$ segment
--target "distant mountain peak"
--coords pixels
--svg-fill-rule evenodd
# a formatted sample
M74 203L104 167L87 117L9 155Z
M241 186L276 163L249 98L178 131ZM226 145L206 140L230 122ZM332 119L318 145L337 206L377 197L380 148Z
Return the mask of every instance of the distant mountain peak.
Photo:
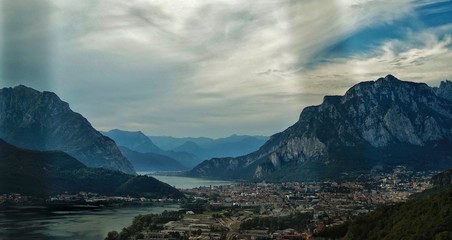
M131 174L135 173L131 164L121 153L113 141L103 135L93 128L91 124L81 115L72 111L67 103L61 100L55 93L46 91L41 92L29 87L22 85L11 88L6 88L0 89L0 137L10 143L23 148L38 150L58 150L66 152L86 165L90 167L101 167L109 169L122 171Z
M129 131L118 129L114 129L107 132L102 133L111 138L119 145L127 147L135 151L144 153L147 152L161 152L162 150L153 143L152 140L140 131Z
M402 81L400 80L394 76L390 74L389 74L387 75L383 78L378 79L380 80L391 81Z
M117 132L123 133L138 134L146 136L142 131L133 131L118 129L116 128L111 130L108 132L112 132L119 133Z
M19 84L21 85L13 86L15 87L10 87L9 89L21 91L28 91L32 92L39 93L39 91L25 85Z
M449 85L449 88L452 84L452 81L448 80L444 80L446 81L441 81L440 85L440 89L442 87L448 87Z

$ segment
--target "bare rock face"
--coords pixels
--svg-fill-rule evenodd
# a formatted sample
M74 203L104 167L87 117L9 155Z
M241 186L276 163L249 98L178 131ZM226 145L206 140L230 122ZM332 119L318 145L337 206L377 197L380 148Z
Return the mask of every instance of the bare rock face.
M452 81L447 80L441 82L439 87L434 87L433 89L436 95L445 99L451 100L452 102Z
M72 111L67 103L61 100L55 93L49 92L40 92L30 88L21 85L13 88L4 88L0 90L0 138L10 143L23 148L38 150L58 150L66 152L80 161L89 167L100 167L120 171L131 174L136 174L131 164L121 153L113 140L104 136L93 128L89 122L81 115Z
M349 89L344 96L326 96L321 105L308 107L303 110L297 123L280 133L274 135L257 151L248 155L232 159L213 159L202 163L192 170L192 175L267 179L279 179L303 179L299 172L304 172L308 167L323 172L328 172L332 175L349 171L368 170L379 164L412 164L420 167L440 169L452 165L452 102L435 94L434 90L425 84L402 81L390 75L375 81L362 82ZM235 167L228 167L228 162L235 160ZM444 91L445 87L439 87Z

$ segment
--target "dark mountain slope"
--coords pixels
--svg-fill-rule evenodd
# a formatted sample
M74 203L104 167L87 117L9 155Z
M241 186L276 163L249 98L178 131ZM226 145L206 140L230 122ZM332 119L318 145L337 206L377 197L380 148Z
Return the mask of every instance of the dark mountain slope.
M195 138L191 137L182 137L182 138L167 136L148 136L153 142L156 145L160 148L164 150L172 150L182 145L187 142L192 142L196 144L201 147L203 147L210 144L214 141L214 139L203 137L199 137Z
M177 161L169 157L162 155L150 152L146 153L142 153L131 150L127 147L119 146L122 153L133 165L136 171L140 172L161 171L177 171L188 170L188 168L184 166Z
M66 192L76 193L81 191L92 192L111 195L127 195L132 193L123 186L127 186L134 190L133 195L140 196L165 197L182 197L182 194L174 188L151 177L135 176L116 171L108 170L100 168L89 168L84 165L74 158L63 152L40 151L21 149L7 143L0 139L0 194L7 193L20 193L26 195L46 197L51 194L56 194Z
M196 155L202 158L205 152L205 149L199 146L199 145L192 141L188 141L173 149L172 150L172 151L179 152L188 152Z
M135 132L125 131L117 129L114 129L107 132L102 132L102 134L111 138L120 146L124 146L134 151L143 153L150 152L158 152L163 151L158 147L145 135L140 131Z
M57 95L51 92L40 92L30 88L21 85L13 88L4 88L0 90L0 137L9 142L17 146L29 149L42 150L58 150L66 152L80 161L90 167L101 167L109 169L118 170L132 174L134 173L133 167L127 159L122 156L114 141L95 130L87 120L81 115L72 111L67 103L62 101Z
M134 132L127 131L116 129L108 132L103 132L104 135L109 137L113 139L119 145L126 147L136 152L145 153L153 153L169 157L176 161L178 161L181 165L186 166L191 168L200 162L198 157L191 153L170 151L166 151L162 150L155 145L149 138L140 131ZM179 169L171 169L174 170L181 170Z
M452 102L437 96L427 84L400 81L391 74L376 81L362 82L349 89L344 96L326 96L321 105L308 107L303 110L297 123L280 133L273 135L258 151L242 157L213 159L202 163L191 171L191 175L232 178L283 180L299 180L319 178L334 178L355 172L368 171L375 166L384 165L389 166L403 164L413 168L442 169L452 166Z
M437 187L448 187L448 186L452 187L452 169L449 169L449 170L442 172L434 176L431 181L434 186Z
M426 197L414 199L407 202L388 206L380 206L375 210L368 214L359 216L349 223L327 229L316 235L324 239L342 239L359 240L363 239L376 240L383 239L387 240L410 239L452 239L452 213L452 191L449 187L449 189Z

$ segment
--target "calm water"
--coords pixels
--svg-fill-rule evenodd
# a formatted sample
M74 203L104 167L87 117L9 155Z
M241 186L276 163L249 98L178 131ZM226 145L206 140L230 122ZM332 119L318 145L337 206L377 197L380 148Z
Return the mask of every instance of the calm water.
M49 211L44 208L35 208L19 207L9 210L0 210L0 240L13 239L30 239L73 240L77 239L84 240L100 240L104 239L109 231L115 230L119 232L122 228L128 226L132 223L133 217L140 214L159 213L165 210L177 210L179 205L170 205L163 207L140 207L75 211Z
M228 181L217 180L213 180L202 178L194 178L175 176L168 176L160 175L148 174L155 178L172 186L176 188L183 189L190 189L198 187L205 187L214 186L227 185L234 184L234 182ZM145 173L138 173L141 174L147 174Z
M140 214L159 213L165 210L177 210L179 205L169 205L164 207L146 207L114 208L109 208L93 210L71 211L50 211L44 208L17 207L9 210L0 210L0 240L18 239L21 240L30 239L45 240L49 239L54 240L100 240L104 239L109 231L115 230L119 232L122 228L130 225L134 217ZM152 176L177 188L184 189L189 189L202 186L216 186L233 184L233 182L195 178L191 178L175 176L170 176L152 175Z

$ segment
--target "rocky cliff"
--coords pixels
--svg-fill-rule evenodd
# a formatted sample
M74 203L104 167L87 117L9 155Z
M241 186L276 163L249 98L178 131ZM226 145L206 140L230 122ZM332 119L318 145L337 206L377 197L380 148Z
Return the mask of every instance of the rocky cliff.
M415 168L442 169L452 165L452 102L435 94L432 88L425 84L402 81L390 75L375 81L362 82L349 89L344 96L326 96L321 105L308 107L303 110L297 123L280 133L273 135L258 151L242 157L213 159L202 163L192 170L191 174L198 176L213 176L231 178L290 180L335 177L353 172L368 171L377 166L383 165L388 166L403 164Z
M22 85L12 88L4 88L0 90L0 137L10 143L23 148L38 150L58 150L66 152L86 165L90 167L100 167L108 169L117 170L134 175L135 172L131 164L121 153L113 140L104 136L93 128L86 118L78 113L72 111L67 103L61 100L55 93L49 92L40 92Z
M452 101L452 81L446 80L447 81L442 81L439 86L440 87L434 87L433 89L436 95L438 96Z

